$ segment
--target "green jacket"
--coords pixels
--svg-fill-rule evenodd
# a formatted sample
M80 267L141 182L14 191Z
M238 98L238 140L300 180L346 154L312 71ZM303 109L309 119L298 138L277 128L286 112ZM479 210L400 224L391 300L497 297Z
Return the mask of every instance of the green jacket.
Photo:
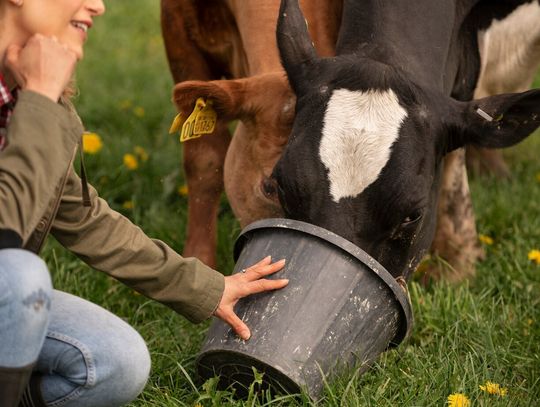
M194 258L183 258L164 243L146 236L142 230L120 214L112 210L104 200L98 197L96 190L89 185L88 193L83 193L83 184L73 169L74 158L80 144L83 129L78 117L71 107L58 104L39 94L28 91L21 91L12 115L8 131L8 145L0 154L0 241L15 243L10 247L22 247L35 253L39 252L46 236L50 232L65 247L74 253L89 265L121 281L141 293L166 305L193 322L198 322L210 317L220 301L224 287L224 276ZM83 195L90 196L90 202L83 206Z

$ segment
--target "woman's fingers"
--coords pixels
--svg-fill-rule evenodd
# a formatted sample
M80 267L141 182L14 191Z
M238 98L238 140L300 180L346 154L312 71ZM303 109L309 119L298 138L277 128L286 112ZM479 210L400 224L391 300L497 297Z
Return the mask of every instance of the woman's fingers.
M256 264L248 268L245 273L238 273L234 275L225 277L225 288L220 302L214 314L216 316L231 326L238 336L245 340L249 339L251 334L247 326L233 311L235 305L239 299L254 294L282 288L288 284L289 280L285 279L272 280L263 278L282 269L286 263L284 259L271 264L271 257L267 256Z
M257 263L247 268L246 267L246 271L253 269L270 264L272 260L271 257L272 256L267 256L261 260Z
M265 279L259 279L248 283L247 291L246 296L249 295L263 292L267 291L280 289L284 287L289 283L288 279L271 280Z
M274 263L263 263L262 261L253 266L247 268L244 274L250 281L256 280L274 273L280 270L284 267L286 260L282 259ZM268 257L262 260L270 259Z
M31 90L42 94L50 98L56 102L71 79L74 70L77 62L77 54L65 45L52 38L37 34L30 38L23 47L11 46L7 49L6 58L6 65L21 88Z
M224 322L228 323L237 335L244 340L248 340L251 335L250 331L247 325L236 315L232 309L228 309L226 310L222 310L216 313L216 316L223 320Z

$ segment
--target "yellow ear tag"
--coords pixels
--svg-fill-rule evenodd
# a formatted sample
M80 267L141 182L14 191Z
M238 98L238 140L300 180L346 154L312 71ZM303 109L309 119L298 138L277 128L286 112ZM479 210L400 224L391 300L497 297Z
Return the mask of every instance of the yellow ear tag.
M181 126L183 122L182 113L178 113L174 118L169 130L169 134L172 134L178 132L181 128Z
M216 126L217 118L217 114L211 105L213 104L211 100L207 100L206 104L196 117L193 133L198 136L207 134L211 134L214 130Z
M199 135L195 135L194 132L195 122L198 116L206 104L203 98L198 98L193 111L190 115L186 120L182 126L182 129L180 135L180 142L184 142L191 139L196 138L201 136Z

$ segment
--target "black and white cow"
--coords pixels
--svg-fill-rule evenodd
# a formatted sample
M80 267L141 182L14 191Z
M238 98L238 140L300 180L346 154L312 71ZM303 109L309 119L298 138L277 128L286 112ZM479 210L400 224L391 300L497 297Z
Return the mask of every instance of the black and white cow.
M489 25L493 18L501 18L523 1L463 0L345 0L342 23L335 57L319 59L312 44L297 0L282 0L277 35L281 58L292 87L297 96L295 121L288 144L273 173L286 216L322 226L348 239L372 255L395 276L408 278L432 242L436 221L436 209L444 156L468 144L492 148L509 146L519 142L540 126L540 90L494 96L468 102L472 97L479 69L477 31Z

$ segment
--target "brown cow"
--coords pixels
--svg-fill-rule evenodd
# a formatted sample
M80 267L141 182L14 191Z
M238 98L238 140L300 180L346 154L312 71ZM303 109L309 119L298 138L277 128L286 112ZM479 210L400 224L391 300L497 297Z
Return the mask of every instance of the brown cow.
M197 97L211 97L218 112L218 124L214 134L186 142L183 146L185 171L189 190L187 239L184 251L185 256L196 256L210 265L215 265L217 214L220 195L224 186L232 209L242 225L264 217L280 216L281 212L272 184L266 182L287 140L294 113L294 99L279 59L275 36L275 31L280 1L276 0L230 0L226 1L162 0L162 28L169 63L176 86L174 98L179 110L189 114ZM302 3L314 42L321 55L333 55L341 11L341 1L307 0ZM231 141L227 127L228 121L237 118L241 120Z

